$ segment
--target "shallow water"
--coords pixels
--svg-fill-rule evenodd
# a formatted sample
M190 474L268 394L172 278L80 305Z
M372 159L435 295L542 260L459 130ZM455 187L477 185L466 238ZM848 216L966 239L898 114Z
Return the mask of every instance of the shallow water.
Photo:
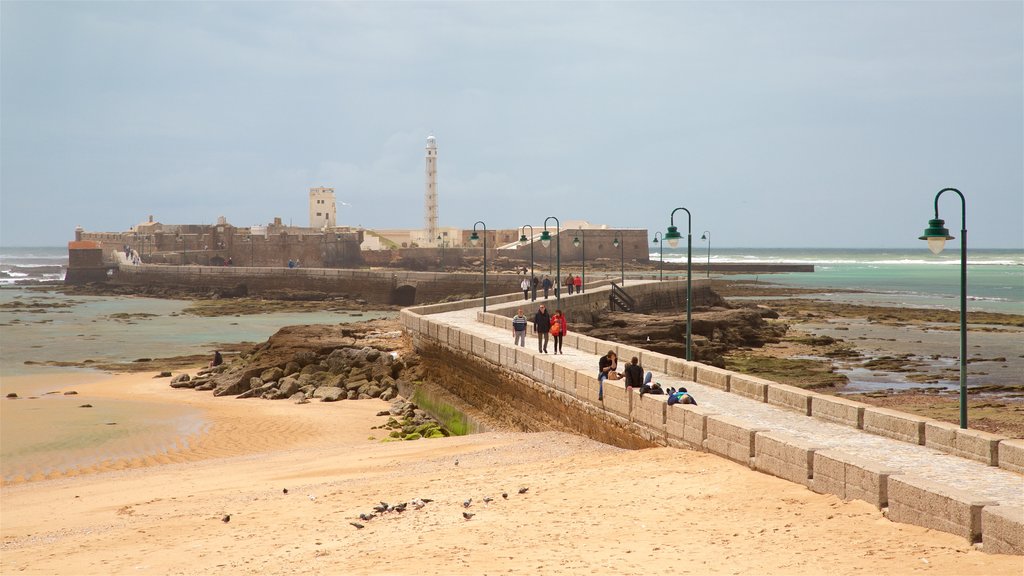
M187 447L189 439L203 432L209 424L201 411L185 406L151 402L90 397L89 384L105 375L93 370L25 365L25 361L74 361L125 362L137 359L211 353L218 343L263 342L284 325L345 323L392 316L394 312L306 312L214 317L199 317L180 314L189 302L136 297L67 296L55 293L7 289L0 290L0 305L18 301L27 305L0 309L0 469L4 482L34 479L119 466L130 460L162 458ZM79 395L48 394L71 389L78 391ZM8 393L17 393L18 399L5 398ZM30 308L29 303L41 303L43 307ZM93 408L79 408L88 402Z

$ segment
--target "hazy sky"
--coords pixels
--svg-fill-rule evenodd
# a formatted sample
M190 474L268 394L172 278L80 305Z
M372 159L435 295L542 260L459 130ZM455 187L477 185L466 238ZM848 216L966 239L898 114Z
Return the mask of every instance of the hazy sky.
M932 216L934 193L946 186L958 187L967 195L969 237L974 247L1024 247L1024 6L1023 2L828 2L530 3L4 2L0 4L0 245L62 245L79 225L94 231L123 231L152 214L163 223L211 223L221 214L238 227L266 223L275 217L308 226L308 188L322 184L337 189L340 225L422 228L425 136L438 137L440 225L468 227L482 219L493 229L540 223L545 216L664 230L672 207L685 206L692 211L695 239L707 228L718 246L925 247L916 239ZM960 202L946 194L939 209L949 228L960 230Z

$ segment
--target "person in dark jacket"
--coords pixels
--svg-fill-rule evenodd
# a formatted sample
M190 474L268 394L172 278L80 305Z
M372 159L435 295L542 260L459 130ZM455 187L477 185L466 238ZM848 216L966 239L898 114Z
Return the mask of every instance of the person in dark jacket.
M549 292L553 286L551 279L546 276L542 280L542 285L544 292L544 297L546 300L549 296Z
M642 366L639 365L637 356L635 356L631 358L630 363L626 365L624 369L625 383L627 387L642 389L644 376Z
M538 352L547 353L547 349L549 338L549 333L551 326L551 317L546 309L545 305L541 304L533 320L534 330L538 338ZM551 282L545 279L545 282Z

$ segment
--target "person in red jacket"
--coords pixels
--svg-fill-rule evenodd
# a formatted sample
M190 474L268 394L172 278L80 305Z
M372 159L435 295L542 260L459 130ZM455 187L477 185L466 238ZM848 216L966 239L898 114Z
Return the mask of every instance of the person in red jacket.
M557 309L551 319L551 325L550 332L554 339L554 354L563 354L562 349L563 338L567 332L567 322L565 317L561 310Z

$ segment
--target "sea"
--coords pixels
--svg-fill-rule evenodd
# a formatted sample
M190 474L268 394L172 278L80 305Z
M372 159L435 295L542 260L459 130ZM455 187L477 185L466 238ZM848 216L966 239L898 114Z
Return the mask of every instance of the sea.
M960 281L960 254L958 250L948 250L935 256L925 248L917 249L713 248L708 253L706 246L694 245L692 255L693 263L770 263L814 265L814 273L790 273L730 276L730 278L745 279L796 287L822 289L822 294L814 297L846 303L904 307L959 309ZM1024 249L970 249L967 261L967 284L968 310L1017 314L1024 314ZM666 249L664 253L665 262L686 263L686 248ZM650 254L651 261L659 261L660 253L656 249ZM855 291L851 292L830 292L834 290Z

